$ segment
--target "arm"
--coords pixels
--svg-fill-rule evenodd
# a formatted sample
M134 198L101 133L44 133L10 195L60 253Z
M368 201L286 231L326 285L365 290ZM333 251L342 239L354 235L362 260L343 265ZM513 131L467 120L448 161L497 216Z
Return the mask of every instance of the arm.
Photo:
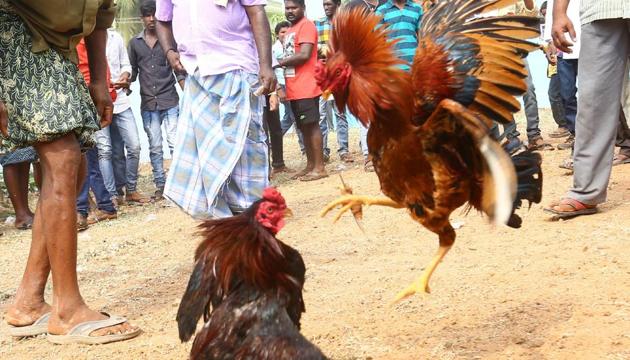
M524 0L524 3L527 10L531 11L535 9L535 5L534 0Z
M180 55L177 49L177 44L174 37L172 27L172 21L156 21L156 31L160 45L164 51L170 65L176 74L186 74L186 71L180 60ZM179 79L181 85L183 81Z
M279 64L284 67L287 66L299 66L305 63L310 59L312 52L314 44L310 43L300 43L300 52L291 56L279 60Z
M0 132L1 132L3 136L8 137L8 112L6 108L6 107L2 101L0 101ZM0 140L0 145L1 143L1 138Z
M269 23L263 5L255 5L253 6L244 6L251 25L259 57L260 68L259 73L259 77L264 94L268 94L276 89L276 79L272 67L271 42L271 32Z
M137 55L135 51L133 43L134 39L132 38L129 43L129 54L128 52L130 65L132 70L130 82L132 82L136 81L138 74L138 68Z
M553 16L552 37L555 45L558 50L568 53L573 53L571 48L576 39L576 33L573 24L567 15L567 11L570 0L558 0L554 1ZM567 39L565 35L568 31L573 42Z
M101 127L105 127L111 124L113 112L113 104L108 89L106 49L106 44L107 36L106 29L102 29L96 28L90 35L86 36L85 41L88 56L91 79L89 87L90 93L96 107L98 115L100 116Z

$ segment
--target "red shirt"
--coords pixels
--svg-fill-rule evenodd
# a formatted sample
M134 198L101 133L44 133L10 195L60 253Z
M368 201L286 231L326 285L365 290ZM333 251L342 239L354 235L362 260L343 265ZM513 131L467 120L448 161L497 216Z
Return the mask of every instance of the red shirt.
M91 80L89 66L87 51L84 40L83 38L79 43L76 48L79 60L78 67L83 76L85 81L89 85ZM112 101L115 101L117 97L117 92L110 80L111 77L109 67L108 65L107 70L107 76L108 86L110 94Z
M301 46L306 43L312 44L312 52L308 61L300 66L292 67L285 68L285 76L287 99L292 100L307 99L316 97L321 95L321 90L315 80L315 69L317 61L317 30L313 22L304 16L300 21L288 29L285 40L285 57L293 55L300 52Z

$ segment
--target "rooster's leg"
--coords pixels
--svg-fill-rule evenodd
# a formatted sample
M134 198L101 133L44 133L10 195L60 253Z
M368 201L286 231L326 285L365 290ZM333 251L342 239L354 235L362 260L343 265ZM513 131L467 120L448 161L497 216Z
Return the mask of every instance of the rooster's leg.
M356 195L344 195L335 200L330 203L320 212L320 216L323 217L333 209L338 206L342 206L334 221L336 221L340 218L342 214L356 206L371 205L377 205L395 208L404 208L404 206L388 198L381 197L381 198L372 197Z
M429 264L425 269L420 278L419 278L404 290L398 293L394 301L394 303L417 293L430 293L429 282L432 275L442 260L451 248L455 240L455 231L449 223L438 227L439 231L436 231L439 235L440 246L437 252Z

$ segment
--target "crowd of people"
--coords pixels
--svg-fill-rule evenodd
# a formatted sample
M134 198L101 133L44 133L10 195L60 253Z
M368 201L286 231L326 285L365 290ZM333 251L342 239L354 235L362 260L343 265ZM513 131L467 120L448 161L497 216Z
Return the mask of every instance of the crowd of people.
M5 319L15 329L49 332L51 341L104 343L132 338L141 332L121 317L107 316L90 309L81 298L76 275L77 231L92 222L115 219L117 208L125 203L142 204L167 198L196 219L232 216L242 212L258 199L274 174L290 171L293 180L312 181L327 177L326 164L332 156L327 134L336 128L338 158L345 163L355 162L349 147L347 109L340 109L316 84L316 63L326 59L327 45L336 12L342 7L341 0L323 0L325 17L314 22L307 18L305 0L284 0L286 20L275 25L275 44L270 40L272 31L264 9L267 0L183 2L144 0L140 7L144 29L126 44L120 34L109 28L117 12L112 0L51 0L47 2L0 0L0 128L6 153L0 158L5 180L16 214L16 228L33 228L33 241L24 276ZM574 171L574 186L566 197L546 209L557 216L568 217L596 212L596 206L604 201L612 165L630 163L630 134L626 120L628 98L621 98L624 78L627 84L630 43L628 0L582 0L580 15L578 0L551 0L539 10L545 19L541 45L549 62L549 96L558 129L548 136L567 139L558 149L571 149L572 156L561 165ZM410 70L424 13L436 0L350 0L344 7L361 8L381 16L404 70ZM542 138L535 88L529 72L524 100L528 142L522 143L515 123L491 130L510 154L525 146L532 150L551 150L555 148ZM149 198L137 190L140 147L139 134L129 98L131 82L139 81L143 127L148 139L155 193ZM306 166L297 172L287 167L283 157L283 135L295 125ZM34 213L28 207L29 164L33 163L41 198ZM539 15L533 0L522 0L517 5L496 11L500 14ZM367 129L361 127L360 145L365 172L374 171L367 149ZM53 279L53 309L43 297L50 271ZM164 169L163 138L174 160L168 172ZM96 198L96 210L89 214L89 192ZM620 152L613 156L616 135ZM65 17L57 17L60 7L66 10ZM180 102L177 86L184 91Z

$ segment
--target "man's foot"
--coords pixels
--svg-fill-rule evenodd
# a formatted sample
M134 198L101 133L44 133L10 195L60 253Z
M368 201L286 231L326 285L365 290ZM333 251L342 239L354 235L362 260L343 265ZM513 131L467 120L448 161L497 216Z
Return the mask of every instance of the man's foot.
M317 172L314 171L310 172L299 178L300 181L309 182L309 181L313 181L328 177L328 173L324 170Z
M554 146L550 144L545 141L544 140L541 136L539 136L528 140L529 141L527 149L531 151L542 150L554 150Z
M133 191L135 192L127 193L127 194L125 198L126 202L131 204L135 203L136 204L145 204L150 202L150 199L142 195L137 191Z
M369 157L365 159L364 164L364 171L367 172L375 172L375 169L372 161Z
M510 155L512 155L518 151L523 147L523 143L521 141L518 137L512 137L514 138L509 138L504 141L501 145L506 152Z
M27 326L33 324L37 320L47 313L51 312L51 306L44 302L38 302L29 306L23 305L13 304L7 311L4 318L7 324L17 327Z
M113 196L112 201L113 203L116 208L120 207L118 206L122 206L126 205L125 198L123 195L118 195L114 197Z
M552 131L549 135L550 138L561 138L569 136L570 134L569 130L565 127L559 127L558 129L553 132Z
M271 175L271 176L275 176L276 174L283 173L293 173L297 171L286 166L282 166L280 167L276 167L272 168Z
M330 155L325 153L323 155L323 159L325 163L329 163L330 161Z
M597 212L597 206L585 204L577 200L569 198L564 198L559 201L551 203L547 208L544 208L544 211L553 215L557 218L561 219L572 218L580 215L584 215L593 214Z
M82 213L77 213L77 229L78 231L82 231L87 230L89 225L88 222L87 215L81 214Z
M569 135L571 136L568 136L564 143L562 143L557 145L557 149L562 150L572 149L574 145L575 140L575 136L573 135Z
M296 180L305 175L311 172L312 170L313 169L308 167L296 173L292 176L291 175L291 179Z
M164 196L163 195L164 191L164 187L161 187L157 189L152 197L152 200L155 201L159 201L164 200Z
M88 217L87 221L88 225L90 225L103 221L112 220L117 219L117 214L116 212L112 213L107 212L99 209L97 209L92 215Z
M559 166L560 168L568 170L573 171L573 159L571 158L567 158L569 159L565 159Z
M353 163L354 161L353 157L348 153L344 153L340 155L341 162L342 161L346 163Z
M49 334L54 335L66 335L77 325L91 321L107 320L109 316L99 312L90 309L85 305L83 305L71 313L65 314L62 316L58 313L51 314L48 327ZM137 334L139 334L139 328L125 321L125 322L115 325L92 331L89 335L91 337L96 337L112 335Z
M31 213L30 215L22 216L17 216L16 214L16 217L14 225L16 229L21 230L27 230L32 228L33 220L33 216Z
M613 161L612 165L615 166L625 164L630 164L630 156L623 154L619 153L621 154L617 154L613 157Z

